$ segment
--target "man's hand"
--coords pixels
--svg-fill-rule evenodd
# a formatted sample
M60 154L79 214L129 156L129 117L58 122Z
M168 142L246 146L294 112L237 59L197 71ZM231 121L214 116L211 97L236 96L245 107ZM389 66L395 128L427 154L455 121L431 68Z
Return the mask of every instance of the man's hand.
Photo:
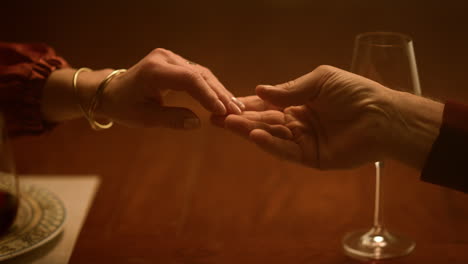
M257 95L239 99L246 105L246 110L240 115L228 115L224 121L225 127L243 136L247 137L265 150L282 158L298 162L311 167L322 169L352 168L371 161L376 161L393 154L393 144L399 142L401 127L400 116L393 101L398 92L394 91L366 78L329 66L320 66L312 72L293 81L274 86L261 85L256 88ZM215 122L222 126L221 121L217 118Z

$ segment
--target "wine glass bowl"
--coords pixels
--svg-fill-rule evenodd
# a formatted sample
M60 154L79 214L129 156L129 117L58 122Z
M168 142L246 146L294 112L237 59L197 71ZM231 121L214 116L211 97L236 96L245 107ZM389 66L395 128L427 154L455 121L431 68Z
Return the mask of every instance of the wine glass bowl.
M351 67L351 72L355 73L375 81L394 90L409 92L417 95L421 95L421 91L412 38L405 34L393 32L367 32L356 36Z
M357 35L355 41L352 63L351 68L351 72L373 80L391 89L412 93L417 95L421 94L420 86L414 51L412 38L404 34L391 32L370 32ZM392 258L403 256L412 252L415 247L415 243L410 238L395 232L391 232L384 226L382 216L382 175L385 170L383 161L375 161L376 177L374 207L374 219L372 228L350 232L344 236L342 243L344 252L350 257L362 260L376 260Z

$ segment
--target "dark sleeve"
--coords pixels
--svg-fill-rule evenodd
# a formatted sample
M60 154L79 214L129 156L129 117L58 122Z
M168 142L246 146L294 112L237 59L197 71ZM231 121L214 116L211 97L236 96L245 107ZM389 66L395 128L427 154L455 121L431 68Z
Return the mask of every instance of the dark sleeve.
M7 129L9 134L14 136L21 135L38 135L52 128L55 125L45 121L42 116L40 109L40 105L43 88L48 77L53 71L68 66L67 62L60 57L57 56L52 48L44 44L30 44L8 43L0 42L0 109L3 114Z
M423 169L421 177L423 181L443 186L468 193L468 106L451 101L445 104L443 115L443 121L439 135L434 144Z

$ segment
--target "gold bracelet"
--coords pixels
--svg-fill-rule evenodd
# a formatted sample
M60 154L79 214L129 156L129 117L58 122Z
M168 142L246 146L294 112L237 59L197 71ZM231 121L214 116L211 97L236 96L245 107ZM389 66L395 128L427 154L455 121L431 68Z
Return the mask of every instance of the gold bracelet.
M111 119L107 124L102 124L97 122L94 118L95 112L99 107L101 102L101 98L103 94L104 90L114 77L127 71L126 69L118 69L120 70L115 70L108 75L100 84L97 89L95 94L91 100L87 113L88 120L91 126L94 130L98 130L107 129L113 126L113 122Z
M88 122L92 123L91 122L87 113L87 112L83 106L80 99L77 85L77 81L78 77L81 72L91 72L92 70L92 69L84 67L82 68L80 68L74 73L72 81L72 87L73 87L77 102L77 104L83 114L88 121Z

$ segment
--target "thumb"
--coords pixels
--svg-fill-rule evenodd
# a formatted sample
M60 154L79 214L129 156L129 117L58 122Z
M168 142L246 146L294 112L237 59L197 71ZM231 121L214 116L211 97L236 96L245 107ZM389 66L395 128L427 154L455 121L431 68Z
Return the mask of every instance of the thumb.
M323 84L324 80L326 80L329 74L333 70L328 66L321 66L313 71L294 80L274 86L268 85L260 85L256 87L256 93L260 98L277 106L286 107L296 105L301 105L318 96L320 90Z
M295 80L274 86L268 85L258 85L256 88L256 93L260 98L273 104L277 106L286 107L296 105L301 105L307 102L311 95L309 89L305 86L298 83L298 80Z
M189 109L181 107L158 107L158 109L153 113L152 118L157 126L162 126L177 129L194 129L200 127L200 120L196 114Z

